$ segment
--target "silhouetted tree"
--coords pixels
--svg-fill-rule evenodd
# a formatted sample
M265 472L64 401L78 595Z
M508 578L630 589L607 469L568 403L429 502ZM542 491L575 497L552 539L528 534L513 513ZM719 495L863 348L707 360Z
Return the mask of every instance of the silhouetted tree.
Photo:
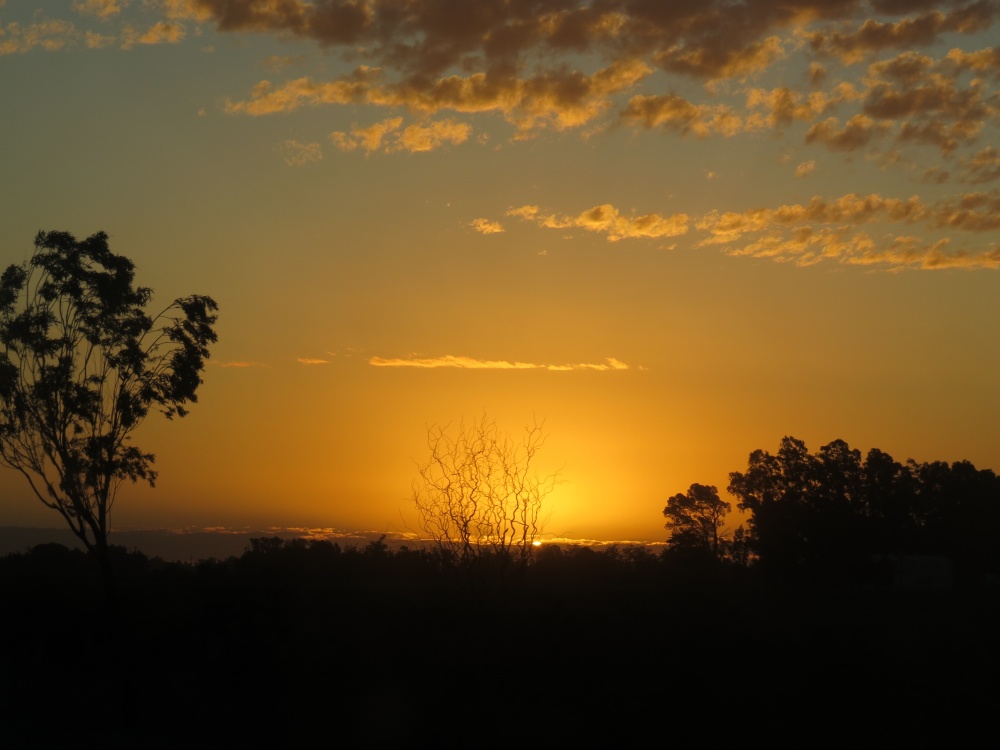
M153 408L169 417L186 415L185 405L195 401L210 343L215 343L216 302L205 296L180 297L154 318L145 313L152 294L150 288L134 286L134 263L109 251L107 234L101 232L79 242L67 232L39 232L31 260L6 268L0 280L0 460L25 476L40 502L58 512L102 567L109 595L113 589L108 543L110 515L118 489L125 480L155 482L154 456L131 444L131 436Z
M449 434L448 427L432 426L427 431L428 460L418 466L419 477L413 484L413 498L422 531L443 550L448 550L465 563L496 556L504 561L513 558L523 563L529 559L533 543L543 527L542 509L544 501L559 480L555 473L541 478L535 472L536 457L545 440L541 425L535 424L526 428L524 437L519 443L499 429L494 420L485 415L480 420L459 424L456 434Z
M842 440L835 440L812 455L801 440L785 436L776 455L759 450L751 452L746 472L731 472L729 490L738 500L739 508L750 513L749 546L765 567L784 572L796 571L838 577L864 568L875 554L908 555L944 555L956 561L967 576L997 574L1000 562L994 537L1000 518L1000 480L991 470L978 470L968 461L920 463L911 460L904 466L879 449L870 450L865 459Z
M731 504L720 499L716 487L693 483L684 494L679 493L669 498L663 514L667 520L665 527L672 532L668 544L671 549L708 552L717 557L721 557L724 551L720 531L724 524L725 517L731 509Z

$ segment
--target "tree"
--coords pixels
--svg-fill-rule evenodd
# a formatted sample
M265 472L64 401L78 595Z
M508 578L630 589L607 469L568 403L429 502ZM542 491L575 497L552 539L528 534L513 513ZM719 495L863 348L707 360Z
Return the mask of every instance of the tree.
M461 422L455 435L449 434L448 427L432 426L427 429L427 444L430 454L426 462L417 465L419 476L413 483L413 498L422 531L443 550L466 564L492 557L504 562L514 559L522 563L527 562L533 544L543 527L542 510L544 501L559 480L556 473L541 478L535 474L536 457L546 438L539 423L526 428L524 438L519 442L499 429L495 421L484 414L480 421Z
M693 483L684 494L679 493L669 498L663 513L667 520L665 527L672 532L668 544L671 549L690 551L706 551L717 557L721 557L724 550L720 533L723 526L725 517L731 509L731 504L720 499L716 487Z
M101 232L79 242L67 232L41 232L36 236L34 253L27 262L9 266L0 277L0 461L24 475L41 503L58 512L101 566L109 597L114 594L108 543L111 513L117 492L124 481L155 483L154 456L131 443L132 435L153 408L169 418L185 416L187 403L195 401L210 343L216 342L216 302L207 296L180 297L153 318L144 311L152 296L150 288L134 286L134 263L109 251L107 234Z

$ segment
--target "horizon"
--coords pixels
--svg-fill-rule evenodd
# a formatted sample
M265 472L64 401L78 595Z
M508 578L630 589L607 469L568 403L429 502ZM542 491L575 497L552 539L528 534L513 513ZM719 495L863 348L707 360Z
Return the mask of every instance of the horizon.
M250 539L276 537L283 539L305 539L309 541L327 541L338 544L343 548L362 548L370 543L382 541L391 548L406 546L421 548L435 546L434 540L418 538L413 532L383 531L348 531L329 528L289 528L285 527L251 528L116 528L109 536L109 544L142 553L150 558L160 558L167 562L195 563L210 559L222 560L239 556L249 548ZM0 557L28 552L38 545L53 543L84 551L83 545L68 527L39 527L0 526ZM606 549L612 547L643 546L653 548L666 548L666 541L652 542L632 540L593 540L542 536L534 545L583 546L595 549Z
M696 483L725 488L754 450L775 451L785 435L802 439L812 451L841 438L863 454L878 447L900 462L971 461L978 469L1000 469L1000 151L1000 46L995 42L1000 3L963 0L707 3L482 2L441 17L436 3L355 3L81 0L0 0L0 78L5 85L2 268L30 259L36 232L60 230L82 239L105 230L111 251L135 261L137 284L154 289L152 312L183 295L206 294L219 301L218 334L196 400L183 420L149 414L134 444L156 455L157 486L124 485L113 508L112 535L131 529L386 529L402 535L419 529L412 492L431 429L488 416L515 439L535 422L544 425L537 472L560 477L543 507L551 535L569 541L663 543L666 499ZM0 473L0 526L56 528L60 520L13 470Z

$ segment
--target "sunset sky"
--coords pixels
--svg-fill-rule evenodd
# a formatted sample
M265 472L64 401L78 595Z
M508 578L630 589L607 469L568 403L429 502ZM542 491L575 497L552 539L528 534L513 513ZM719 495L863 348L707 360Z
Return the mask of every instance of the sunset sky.
M489 415L512 434L542 419L548 436L540 467L564 479L549 499L548 539L662 541L665 501L694 482L724 487L754 449L776 450L783 435L796 436L814 450L839 437L864 453L876 446L901 461L967 460L1000 471L1000 4L987 0L674 0L0 0L0 257L5 265L29 258L37 231L108 232L112 250L132 259L161 306L187 293L209 294L220 303L219 336L197 403L184 420L148 419L135 441L157 455L157 488L125 487L113 512L117 528L289 527L396 532L416 531L410 495L429 426ZM0 525L57 526L62 520L35 500L21 476L0 470Z

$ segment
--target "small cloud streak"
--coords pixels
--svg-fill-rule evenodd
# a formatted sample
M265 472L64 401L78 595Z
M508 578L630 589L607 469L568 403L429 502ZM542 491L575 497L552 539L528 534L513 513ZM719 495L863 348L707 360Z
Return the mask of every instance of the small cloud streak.
M117 0L74 0L73 7L78 13L85 15L92 15L102 19L106 19L112 16L117 15L121 12L122 3Z
M307 366L330 364L328 360L315 358L301 358L297 358L297 362Z
M801 163L796 167L795 174L796 177L803 177L812 173L815 169L816 164L814 160L809 160L811 161Z
M672 237L687 233L689 226L689 215L681 213L669 216L663 216L655 213L636 216L625 216L612 204L602 204L591 208L575 216L540 213L538 206L523 206L508 208L507 215L535 222L541 227L557 229L580 228L593 232L606 235L607 241L616 242L623 239Z
M622 371L631 369L629 365L615 358L606 358L603 363L556 364L542 364L501 360L483 360L462 356L446 355L434 358L419 358L415 357L390 359L374 356L369 360L369 364L378 367L414 368L427 369L446 368L492 370L542 370L562 372L586 370L595 371Z
M475 218L469 225L476 231L482 234L489 234L502 233L505 231L502 225L498 222L489 220L485 218Z
M303 166L309 163L318 162L322 160L322 151L319 143L301 143L296 140L293 139L284 141L282 145L282 149L284 153L284 161L290 166Z
M331 141L340 151L353 151L361 148L367 155L378 150L387 153L402 151L413 153L432 151L446 144L456 145L466 142L472 133L471 125L448 119L412 125L402 128L403 117L396 117L383 120L368 127L353 127L350 133L336 131L330 134Z
M220 362L216 365L223 368L250 368L259 367L263 366L259 363L251 361L229 361L225 362Z

